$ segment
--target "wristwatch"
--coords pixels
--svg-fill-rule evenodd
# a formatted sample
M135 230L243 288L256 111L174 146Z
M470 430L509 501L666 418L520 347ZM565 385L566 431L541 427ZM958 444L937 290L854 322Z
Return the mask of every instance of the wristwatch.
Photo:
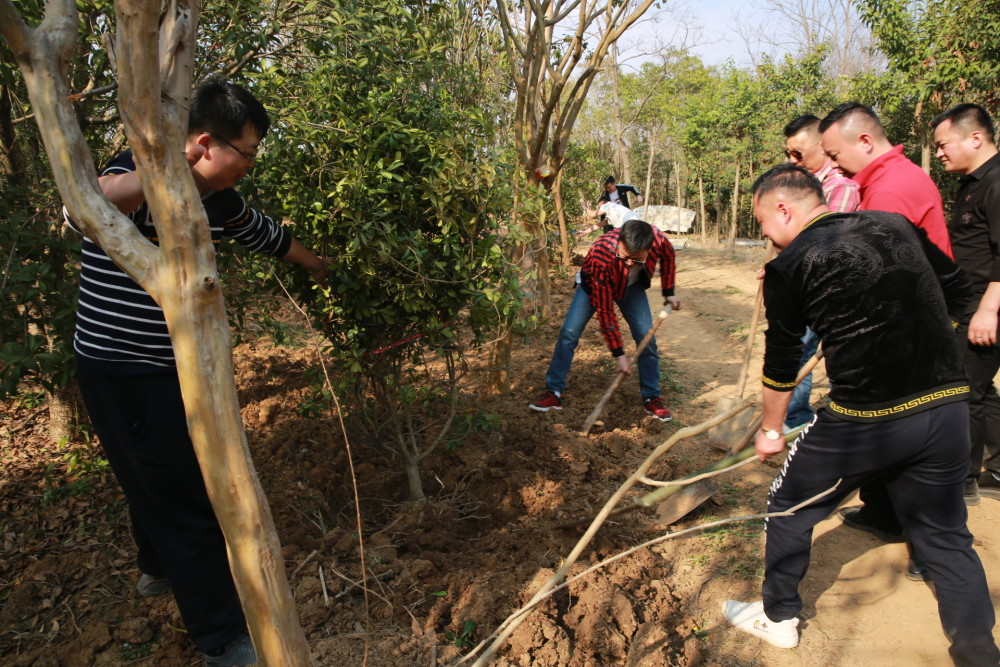
M767 439L775 441L781 439L782 435L780 431L774 430L765 429L761 428L760 431L764 434Z

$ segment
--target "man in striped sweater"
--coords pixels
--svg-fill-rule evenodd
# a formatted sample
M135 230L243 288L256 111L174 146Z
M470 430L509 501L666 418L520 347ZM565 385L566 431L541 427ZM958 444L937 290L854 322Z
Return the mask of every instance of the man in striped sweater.
M83 238L80 293L74 342L78 380L93 427L128 501L141 574L136 590L145 597L172 590L192 642L205 654L206 665L247 665L257 662L229 567L225 541L211 506L188 431L171 342L162 310L152 297L115 264L92 239ZM213 244L228 236L250 249L303 265L318 282L327 274L324 262L266 216L249 207L233 187L255 163L257 151L270 123L266 110L246 89L215 78L199 86L192 96L186 154L208 218ZM153 244L158 241L130 150L116 156L97 179L105 194Z
M528 405L531 409L542 412L562 409L561 398L577 344L587 323L596 312L605 343L616 361L617 371L631 376L631 366L626 355L618 318L614 308L616 303L629 326L633 338L638 345L653 324L646 293L659 261L661 268L661 284L664 303L680 310L681 302L674 294L675 272L675 254L672 246L663 233L642 220L629 220L619 229L614 229L600 237L593 245L587 255L580 273L580 279L558 338L546 377L546 391ZM644 412L662 421L672 420L672 414L660 398L659 359L655 339L652 339L637 361Z

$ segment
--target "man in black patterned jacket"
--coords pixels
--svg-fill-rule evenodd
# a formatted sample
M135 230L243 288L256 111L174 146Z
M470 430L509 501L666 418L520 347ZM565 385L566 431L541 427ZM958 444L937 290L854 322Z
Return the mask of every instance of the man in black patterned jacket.
M826 207L819 180L800 167L785 163L763 174L753 186L755 216L781 253L765 267L764 289L768 323L763 380L763 423L754 445L761 460L785 450L781 429L799 363L802 333L808 325L823 339L832 398L809 428L791 445L783 469L770 488L768 512L784 512L832 488L831 492L787 516L770 517L767 522L763 600L755 603L725 602L724 614L736 627L785 649L798 645L797 614L803 607L797 588L809 565L812 529L864 481L882 476L916 556L924 563L935 585L942 624L952 643L949 653L958 665L998 665L1000 653L991 635L995 618L983 567L972 545L963 493L968 466L968 387L951 320L964 312L971 289L961 270L902 215L880 212L833 213Z

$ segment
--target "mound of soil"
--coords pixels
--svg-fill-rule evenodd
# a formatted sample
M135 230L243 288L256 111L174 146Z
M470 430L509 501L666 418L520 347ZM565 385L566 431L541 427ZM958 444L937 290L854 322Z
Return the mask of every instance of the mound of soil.
M736 254L689 245L678 256L678 292L685 306L669 316L659 335L664 395L676 418L665 424L644 416L635 380L623 382L589 437L577 431L612 379L613 366L595 322L590 324L577 352L562 412L534 413L526 405L544 386L544 372L572 291L569 276L554 280L553 321L514 349L509 396L467 392L461 409L496 416L456 448L438 450L421 466L428 502L412 503L401 466L361 440L349 442L360 505L361 530L346 447L337 420L303 411L317 357L313 348L276 348L263 340L242 343L235 352L238 386L252 455L273 512L302 624L319 665L446 665L459 658L529 599L565 560L583 532L566 524L593 516L654 448L682 427L698 424L714 414L718 400L734 395L764 251L749 248ZM947 664L947 641L937 619L932 587L904 580L905 548L884 544L829 519L817 527L811 571L801 590L805 603L802 645L789 652L727 629L719 611L723 599L758 599L762 571L763 525L759 520L730 525L645 547L587 575L544 601L515 631L494 664L541 667L571 666ZM137 576L124 499L94 444L83 440L60 447L48 442L46 412L25 399L5 403L0 427L0 530L0 662L18 666L200 665L170 594L140 599L133 590ZM727 472L716 495L669 529L657 525L655 513L631 512L608 520L571 569L574 574L656 536L716 519L760 513L778 462ZM671 479L693 472L721 458L704 435L682 441L651 467L650 478ZM1000 571L994 546L1000 503L985 498L969 519L989 577ZM814 378L814 403L823 403L827 383L821 369ZM757 343L748 390L756 391L761 360ZM657 288L649 291L654 314L661 306ZM360 585L363 547L367 593ZM472 373L486 377L482 360Z

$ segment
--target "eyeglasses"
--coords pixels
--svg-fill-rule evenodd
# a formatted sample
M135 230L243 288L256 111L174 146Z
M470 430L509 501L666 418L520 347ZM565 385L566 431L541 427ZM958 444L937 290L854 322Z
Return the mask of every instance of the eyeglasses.
M210 133L211 136L231 148L245 158L248 162L253 163L257 160L258 155L245 152L224 138L214 133Z
M819 144L821 140L817 140L815 143L804 149L800 150L792 149L794 150L784 149L783 152L786 158L793 158L797 161L801 161L803 158L803 152L807 151Z
M616 252L616 257L627 267L631 267L636 265L645 263L648 256L648 253L644 256L640 258L629 256L624 256Z

